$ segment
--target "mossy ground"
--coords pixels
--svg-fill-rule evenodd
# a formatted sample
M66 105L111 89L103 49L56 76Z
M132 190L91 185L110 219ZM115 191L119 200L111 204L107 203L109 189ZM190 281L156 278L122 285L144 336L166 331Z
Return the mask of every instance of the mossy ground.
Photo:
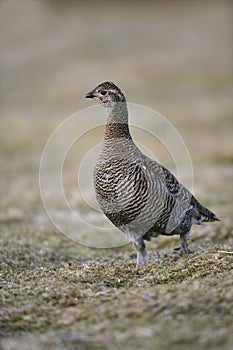
M141 6L139 1L132 5L124 3L115 5L103 1L104 11L99 11L99 6L76 2L28 1L17 2L1 2L0 7L3 63L1 91L0 148L1 152L0 205L0 326L1 346L2 350L129 349L175 349L231 350L233 342L233 295L232 152L232 35L231 1L184 2L156 2ZM44 145L54 128L66 117L81 108L89 106L83 98L84 94L100 82L109 78L119 84L132 102L140 103L163 112L181 134L190 152L194 171L194 192L198 199L216 213L222 221L193 227L190 247L195 253L185 258L179 258L173 248L179 244L178 238L159 237L147 244L150 261L148 268L135 269L135 251L131 245L110 249L95 249L76 244L58 232L48 219L41 201L38 182L39 163ZM81 200L77 198L77 209L89 215ZM76 192L75 183L67 181L68 193ZM93 228L76 227L88 235ZM161 161L168 167L167 158L160 153ZM68 164L67 173L71 172Z
M1 252L1 335L4 336L3 347L15 348L14 344L19 344L26 349L35 344L40 349L91 348L145 348L152 349L156 346L161 349L171 347L177 349L195 348L211 349L230 348L232 341L233 294L232 281L233 257L229 250L232 240L226 245L208 243L196 248L194 254L186 258L178 258L176 254L168 250L160 249L153 253L153 244L150 250L150 266L142 269L135 269L135 254L131 246L110 250L94 250L77 246L63 238L49 242L47 235L40 233L41 243L30 241L33 233L29 227L21 236L17 236L15 241L3 240ZM82 257L77 258L82 249ZM25 340L29 337L30 341Z

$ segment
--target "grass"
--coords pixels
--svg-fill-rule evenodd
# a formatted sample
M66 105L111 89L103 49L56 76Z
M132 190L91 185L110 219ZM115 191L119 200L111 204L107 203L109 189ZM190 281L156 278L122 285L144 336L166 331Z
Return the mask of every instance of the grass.
M232 341L233 293L232 284L233 252L229 250L232 240L232 232L222 238L230 244L212 244L208 242L197 248L200 243L200 238L192 244L196 248L194 254L186 258L180 258L170 250L159 248L167 238L156 239L149 245L150 265L142 269L135 269L135 252L130 246L114 249L99 250L78 246L54 232L48 233L48 228L34 231L30 225L6 222L5 227L9 227L9 232L1 242L1 300L0 323L1 334L4 338L3 343L14 349L14 340L23 347L27 337L41 349L59 349L120 348L124 349L145 347L151 350L156 343L161 350L169 347L178 348L229 349ZM15 231L16 235L12 241L11 232ZM174 243L174 239L167 239L167 243ZM216 226L216 235L220 236Z

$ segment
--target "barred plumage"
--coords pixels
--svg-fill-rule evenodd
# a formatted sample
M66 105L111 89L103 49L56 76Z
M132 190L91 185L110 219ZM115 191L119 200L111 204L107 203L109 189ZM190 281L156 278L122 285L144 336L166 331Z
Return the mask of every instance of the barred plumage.
M147 254L144 240L148 240L159 235L180 235L181 246L180 251L181 255L190 253L187 242L192 224L200 224L206 221L217 221L218 219L213 213L199 203L194 197L168 170L158 163L144 155L137 147L133 141L129 131L127 105L125 97L119 88L112 82L106 82L99 85L85 96L88 98L92 98L105 107L107 115L103 146L94 171L94 183L98 202L102 210L111 222L126 234L134 243L137 253L137 266L141 267L147 264Z

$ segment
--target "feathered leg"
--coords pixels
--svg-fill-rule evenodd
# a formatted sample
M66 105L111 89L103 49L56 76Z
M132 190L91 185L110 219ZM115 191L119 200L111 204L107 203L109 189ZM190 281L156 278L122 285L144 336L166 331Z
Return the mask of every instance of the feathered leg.
M136 267L138 268L146 266L148 264L148 260L146 246L144 242L143 238L140 238L134 241L134 247L136 248L137 254L137 263Z
M188 241L190 238L190 232L189 232L185 234L180 234L180 256L184 256L194 253L189 249L188 245Z

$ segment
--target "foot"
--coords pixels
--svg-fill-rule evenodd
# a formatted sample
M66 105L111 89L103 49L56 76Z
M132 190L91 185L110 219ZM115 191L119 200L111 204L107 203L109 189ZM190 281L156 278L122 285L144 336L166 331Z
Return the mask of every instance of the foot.
M183 251L185 250L182 250L181 246L177 246L179 247L174 247L173 250L175 251L179 251L180 256L184 256L187 255L192 254L195 252L193 251L188 248L186 249L188 250Z
M147 253L146 246L143 239L141 238L139 239L137 239L134 243L134 245L137 251L137 261L136 268L141 268L147 265L148 263L148 258Z
M137 259L136 268L142 268L148 265L148 261L147 256L145 257L139 256L137 253Z
M188 242L187 242L190 236L189 232L186 234L180 235L180 256L186 256L193 253L189 248L188 246Z
M182 257L190 255L188 254L193 254L194 252L188 248L184 250L184 249L181 248L180 251L180 256Z

